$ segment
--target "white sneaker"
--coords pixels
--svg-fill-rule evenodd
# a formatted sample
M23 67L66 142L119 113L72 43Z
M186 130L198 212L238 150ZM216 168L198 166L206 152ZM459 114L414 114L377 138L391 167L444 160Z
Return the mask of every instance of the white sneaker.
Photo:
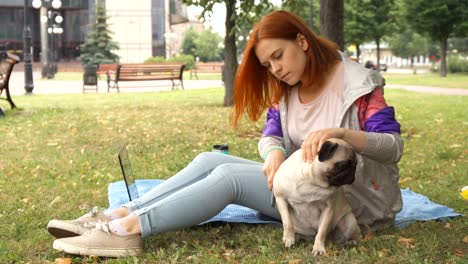
M94 229L91 230L80 236L57 239L53 243L53 248L70 254L90 256L107 257L121 257L134 256L140 254L143 250L143 241L140 234L136 234L121 236L114 234L109 231L108 223L99 222Z
M91 211L77 219L73 220L60 220L54 219L49 222L47 226L47 229L50 234L57 238L61 238L77 236L81 235L95 227L95 223L100 222L108 222L112 220L107 216L97 207L93 207Z

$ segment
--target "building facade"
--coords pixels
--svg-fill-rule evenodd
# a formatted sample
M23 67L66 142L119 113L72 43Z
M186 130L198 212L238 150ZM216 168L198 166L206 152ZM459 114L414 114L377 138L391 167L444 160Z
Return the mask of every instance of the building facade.
M78 61L80 54L80 45L84 43L89 24L94 20L95 7L97 2L104 4L109 18L110 30L114 32L113 38L119 45L121 49L117 52L123 62L141 62L152 56L161 56L165 57L169 54L168 47L167 34L171 29L171 25L187 22L186 7L178 0L140 0L131 2L124 0L62 0L62 6L56 10L51 7L52 0L42 0L42 8L38 9L32 8L32 0L27 1L28 5L25 13L24 0L0 0L0 50L7 50L18 55L22 59L23 47L23 29L25 14L29 17L32 36L32 55L34 63L41 61L43 51L50 49L56 61ZM59 34L47 34L47 27L41 26L41 17L47 14L48 10L59 14L64 18L60 25L64 30Z

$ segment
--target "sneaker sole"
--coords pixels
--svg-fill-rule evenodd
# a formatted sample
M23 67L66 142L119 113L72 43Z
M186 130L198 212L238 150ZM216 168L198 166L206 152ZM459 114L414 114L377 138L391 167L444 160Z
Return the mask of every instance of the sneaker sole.
M87 248L70 245L60 240L55 240L53 243L53 248L57 250L62 251L66 253L77 255L105 257L120 257L135 256L143 252L143 248L124 248L126 249L118 248L113 249L105 248L106 249L100 248Z
M73 224L58 220L51 220L48 225L47 228L48 232L52 235L57 238L62 238L78 236L83 234L89 230L91 230L90 229L74 224Z

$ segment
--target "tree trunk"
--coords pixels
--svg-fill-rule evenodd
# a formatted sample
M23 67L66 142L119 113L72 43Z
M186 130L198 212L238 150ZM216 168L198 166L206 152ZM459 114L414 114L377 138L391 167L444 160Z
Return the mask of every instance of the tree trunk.
M441 39L440 40L441 51L440 62L440 76L442 77L446 77L447 73L446 53L447 51L447 38L443 38Z
M374 41L376 41L376 50L377 56L376 61L377 59L376 64L377 70L380 70L380 38L378 38Z
M356 50L356 57L359 63L360 54L361 56L360 44L355 44Z
M226 8L226 18L225 22L226 34L224 41L225 48L224 53L225 58L224 61L224 74L225 78L224 81L225 89L224 106L229 106L233 105L233 84L238 65L237 60L237 54L236 39L235 32L232 30L235 26L235 22L234 18L235 14L235 8L236 0L225 0Z
M320 0L320 31L321 35L336 43L339 46L340 50L344 50L344 0Z

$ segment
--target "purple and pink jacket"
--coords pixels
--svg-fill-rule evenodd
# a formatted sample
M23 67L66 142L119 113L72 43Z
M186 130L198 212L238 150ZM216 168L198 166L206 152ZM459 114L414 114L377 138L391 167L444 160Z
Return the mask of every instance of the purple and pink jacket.
M340 119L334 126L364 131L366 138L366 145L364 149L358 156L358 164L356 172L356 179L354 183L345 187L346 196L363 231L369 230L379 230L394 225L395 214L401 210L402 205L401 194L398 182L399 176L397 163L401 159L403 151L403 143L400 136L400 124L396 121L394 108L386 104L383 95L384 79L378 72L364 68L363 66L342 56L345 74L344 101L340 109ZM270 146L275 145L284 147L288 156L301 147L292 143L287 131L287 104L283 99L277 107L268 109L266 124L258 147L261 156Z

